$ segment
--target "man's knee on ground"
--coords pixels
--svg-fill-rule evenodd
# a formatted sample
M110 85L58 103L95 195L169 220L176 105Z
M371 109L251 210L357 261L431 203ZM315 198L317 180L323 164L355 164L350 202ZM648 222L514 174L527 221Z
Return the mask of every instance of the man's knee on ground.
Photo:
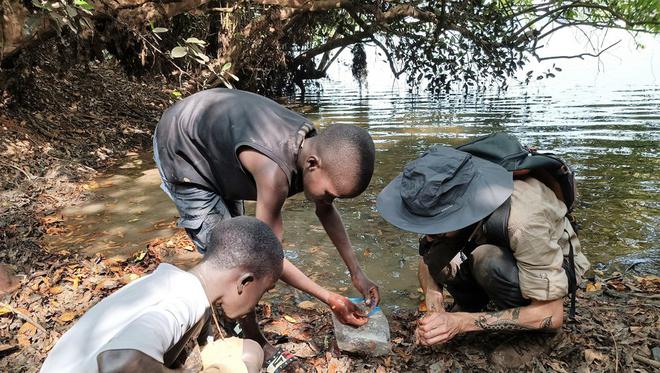
M242 359L246 366L260 367L263 363L264 357L264 353L262 347L257 342L250 339L244 339L243 342L243 350Z

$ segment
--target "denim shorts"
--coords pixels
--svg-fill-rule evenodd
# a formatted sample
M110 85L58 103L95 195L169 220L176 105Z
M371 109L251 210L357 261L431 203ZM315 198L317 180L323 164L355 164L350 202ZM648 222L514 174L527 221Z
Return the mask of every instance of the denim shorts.
M220 221L244 214L243 200L225 200L218 194L195 184L174 184L167 181L164 176L158 155L158 151L155 136L153 140L154 148L154 159L162 181L160 187L175 204L180 216L176 226L184 228L200 253L205 253L209 238L209 231Z

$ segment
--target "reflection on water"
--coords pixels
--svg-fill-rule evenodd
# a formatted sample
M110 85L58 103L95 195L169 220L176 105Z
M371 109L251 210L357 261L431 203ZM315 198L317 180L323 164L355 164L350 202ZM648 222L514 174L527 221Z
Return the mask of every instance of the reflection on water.
M496 131L505 131L518 136L523 143L559 153L572 164L578 175L580 198L576 214L582 225L581 242L592 263L607 262L617 257L625 265L643 261L637 268L657 272L660 250L656 229L659 225L660 156L658 150L660 131L660 86L649 86L632 89L612 90L584 87L544 94L528 94L522 89L514 89L501 94L484 94L477 98L458 95L435 99L394 92L360 94L356 91L328 88L299 108L321 128L333 124L356 124L368 129L374 138L378 150L376 171L369 189L359 198L336 202L359 258L369 276L381 285L385 305L417 305L417 237L393 227L380 218L375 209L375 200L378 193L401 169L405 163L434 143L457 145L470 139ZM311 205L299 195L286 202L284 244L288 257L315 280L330 288L352 294L348 273L316 218ZM154 170L132 175L137 180L154 179L144 183L121 183L103 191L97 205L116 208L96 212L100 232L110 232L106 225L116 223L120 226L128 222L137 227L132 233L153 232L159 222L171 222L176 210L159 189ZM131 217L129 197L144 208L137 218ZM142 242L142 236L133 236L132 243ZM81 213L72 211L68 215L80 219ZM145 161L143 168L153 167L149 161ZM90 242L86 250L95 250Z

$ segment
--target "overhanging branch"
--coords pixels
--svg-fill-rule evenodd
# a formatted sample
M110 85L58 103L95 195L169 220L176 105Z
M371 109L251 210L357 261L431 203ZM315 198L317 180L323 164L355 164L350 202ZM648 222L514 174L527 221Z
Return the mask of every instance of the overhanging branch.
M537 58L539 62L540 61L558 59L570 59L577 58L584 59L584 57L598 57L608 50L621 42L621 40L618 41L601 50L597 53L582 53L574 55L554 56Z

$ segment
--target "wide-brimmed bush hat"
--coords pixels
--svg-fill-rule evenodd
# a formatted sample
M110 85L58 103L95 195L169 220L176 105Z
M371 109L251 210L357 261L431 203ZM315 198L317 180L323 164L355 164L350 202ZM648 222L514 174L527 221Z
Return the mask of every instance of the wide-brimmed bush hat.
M481 220L490 214L509 198L513 190L513 177L511 172L496 164L447 146L436 145L416 159L406 164L402 172L383 189L377 199L377 209L383 218L394 226L404 230L422 234L439 234L458 230Z

